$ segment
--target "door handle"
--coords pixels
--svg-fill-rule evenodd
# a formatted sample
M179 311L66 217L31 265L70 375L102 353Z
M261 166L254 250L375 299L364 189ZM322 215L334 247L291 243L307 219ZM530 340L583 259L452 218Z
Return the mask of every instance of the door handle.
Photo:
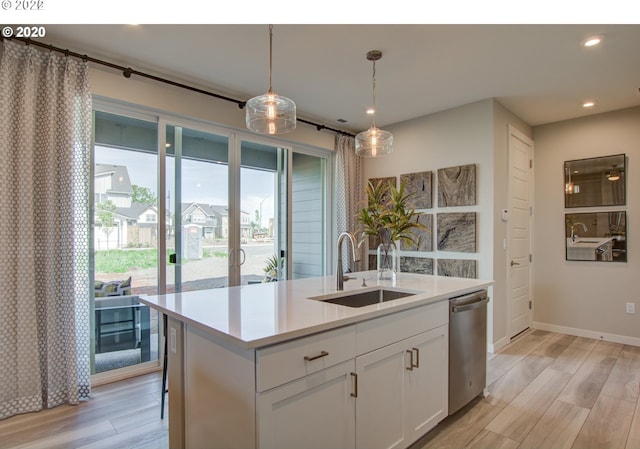
M514 261L515 260L511 260L511 267L520 265L519 263Z
M350 374L351 376L354 380L354 392L351 393L350 396L356 398L358 397L358 377L357 373L351 372Z
M415 360L415 365L412 364L412 367L417 368L419 368L419 348L414 347L413 349L412 347L412 351L415 351L416 355Z
M245 251L242 248L238 250L240 251L242 257L241 258L241 262L239 264L240 266L244 264L246 257Z
M411 350L406 350L406 353L408 353L410 358L409 362L409 366L405 366L406 370L413 370L414 366L415 368L414 361L414 356L413 358L414 352Z

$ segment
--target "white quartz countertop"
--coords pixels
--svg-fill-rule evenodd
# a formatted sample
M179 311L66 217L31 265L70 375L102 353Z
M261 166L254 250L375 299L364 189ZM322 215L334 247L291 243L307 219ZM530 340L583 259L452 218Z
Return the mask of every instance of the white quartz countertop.
M355 279L344 282L344 292L336 292L336 276L329 276L240 286L152 296L141 295L139 301L174 318L197 327L246 349L257 348L393 313L446 299L489 287L494 281L425 275L400 272L396 281L377 281L375 271L348 274ZM414 295L382 303L356 308L334 304L307 298L328 295L371 290L381 287L415 291ZM364 277L368 287L361 286Z

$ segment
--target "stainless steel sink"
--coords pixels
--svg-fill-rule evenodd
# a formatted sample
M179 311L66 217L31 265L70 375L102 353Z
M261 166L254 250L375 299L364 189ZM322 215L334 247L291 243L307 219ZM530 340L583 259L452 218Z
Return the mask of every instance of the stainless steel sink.
M361 307L393 300L409 296L415 295L416 292L380 288L361 292L352 292L338 296L334 294L309 298L310 299L319 300L325 302L351 307Z

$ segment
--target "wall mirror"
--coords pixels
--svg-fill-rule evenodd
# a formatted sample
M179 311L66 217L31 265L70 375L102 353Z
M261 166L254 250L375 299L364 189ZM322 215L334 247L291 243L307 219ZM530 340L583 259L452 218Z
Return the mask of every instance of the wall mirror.
M625 186L626 170L626 158L624 154L615 155L595 158L565 161L564 166L565 192L565 207L617 206L626 204Z
M566 260L621 262L627 262L626 223L626 211L612 211L610 212L578 213L565 215L566 240Z

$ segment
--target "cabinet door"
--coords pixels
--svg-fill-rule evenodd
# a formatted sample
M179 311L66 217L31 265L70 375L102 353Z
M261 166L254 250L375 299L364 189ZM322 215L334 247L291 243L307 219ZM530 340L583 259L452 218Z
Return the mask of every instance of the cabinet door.
M444 325L406 340L406 346L412 353L413 370L407 371L407 402L409 410L407 416L408 427L407 434L410 444L425 434L447 416L448 402L448 326Z
M257 394L258 448L263 449L271 448L278 449L315 449L346 449L355 447L355 398L351 395L355 392L354 361L350 360L265 392Z
M356 368L358 388L358 396L356 404L356 444L357 448L378 449L403 448L407 446L406 435L406 409L405 372L409 366L406 348L406 343L402 341L365 354L356 358Z

